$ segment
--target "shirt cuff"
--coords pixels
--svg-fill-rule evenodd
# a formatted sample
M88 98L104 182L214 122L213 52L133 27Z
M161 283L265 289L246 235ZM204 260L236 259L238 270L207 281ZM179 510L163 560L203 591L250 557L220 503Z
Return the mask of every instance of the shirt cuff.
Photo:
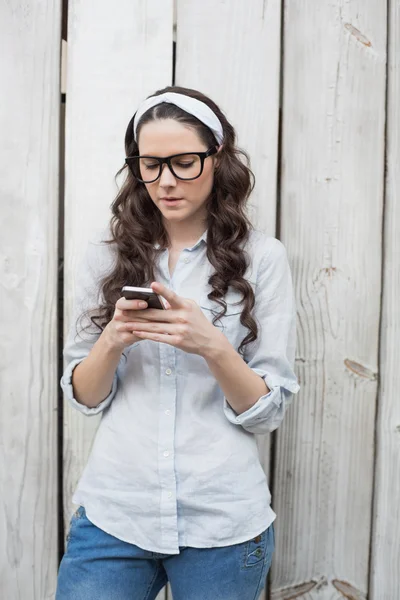
M229 421L234 424L243 426L243 428L252 433L267 433L277 428L283 417L287 400L286 396L296 392L301 388L297 382L289 382L289 385L282 385L281 381L277 382L272 379L270 375L258 369L251 369L263 378L270 392L260 397L255 404L245 411L238 415L229 404L226 397L224 397L223 409L226 416ZM285 394L286 389L289 393Z
M115 373L110 394L94 408L90 408L77 401L74 397L74 392L72 382L72 378L73 372L77 365L81 363L85 358L76 359L70 363L64 372L60 382L61 387L67 399L73 407L82 413L88 416L94 416L101 412L110 405L116 393L118 380L117 372Z
M280 388L278 387L272 388L267 384L270 389L270 392L264 395L257 400L255 404L245 411L238 415L232 408L224 396L224 412L230 422L240 425L251 425L258 421L267 419L269 414L275 411L280 404Z

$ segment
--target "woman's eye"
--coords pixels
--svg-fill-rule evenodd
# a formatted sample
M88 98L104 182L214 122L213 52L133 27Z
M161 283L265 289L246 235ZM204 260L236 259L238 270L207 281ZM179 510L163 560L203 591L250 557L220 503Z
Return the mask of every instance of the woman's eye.
M158 163L153 163L155 164L145 164L146 169L147 169L151 170L156 168L158 167Z
M182 168L188 168L192 166L193 165L193 161L188 163L183 163L181 162L177 163L177 167L178 166Z

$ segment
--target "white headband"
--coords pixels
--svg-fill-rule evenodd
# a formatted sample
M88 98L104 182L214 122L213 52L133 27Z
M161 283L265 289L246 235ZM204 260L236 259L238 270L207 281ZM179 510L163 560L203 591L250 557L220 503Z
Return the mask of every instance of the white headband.
M223 129L220 121L214 112L204 103L192 97L177 93L172 92L168 92L157 96L153 96L145 100L140 106L135 115L133 127L135 140L137 140L136 131L137 133L137 125L140 119L147 110L163 102L174 104L197 118L211 129L220 145L223 139Z

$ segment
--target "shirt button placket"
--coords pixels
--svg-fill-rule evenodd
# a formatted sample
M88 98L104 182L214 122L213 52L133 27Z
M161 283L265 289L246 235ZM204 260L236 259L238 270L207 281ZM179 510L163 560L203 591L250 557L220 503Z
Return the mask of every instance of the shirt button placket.
M160 375L161 383L159 405L159 439L158 454L161 496L161 512L160 516L161 528L161 536L166 547L172 552L179 552L176 493L176 485L174 451L175 419L176 401L175 348L166 344L159 344L161 370Z

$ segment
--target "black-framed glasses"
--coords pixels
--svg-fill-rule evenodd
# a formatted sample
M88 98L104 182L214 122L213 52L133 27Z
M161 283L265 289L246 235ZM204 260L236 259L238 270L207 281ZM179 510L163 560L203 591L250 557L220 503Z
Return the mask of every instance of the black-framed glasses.
M167 164L170 170L177 179L184 180L192 180L197 178L202 174L204 166L205 159L210 156L217 153L217 147L213 147L204 152L180 153L163 158L145 155L126 157L125 161L132 173L140 182L147 183L151 183L157 180L161 175L163 164Z

